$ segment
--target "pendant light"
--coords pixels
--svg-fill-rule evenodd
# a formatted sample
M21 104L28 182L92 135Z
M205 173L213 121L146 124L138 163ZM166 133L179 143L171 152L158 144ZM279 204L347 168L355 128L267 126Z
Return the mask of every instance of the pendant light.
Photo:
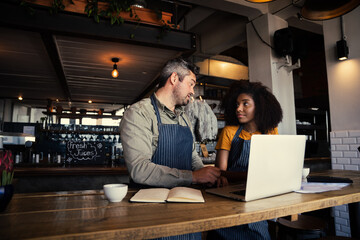
M114 62L112 73L111 73L113 78L117 78L118 76L117 64L115 63L119 62L119 58L112 58L112 62Z
M338 60L343 61L348 59L349 52L349 48L348 48L346 40L346 36L344 34L344 27L343 18L341 15L340 19L341 35L341 40L337 41L336 45L337 47L337 56Z
M354 9L360 5L360 0L306 0L301 10L301 16L306 19L311 20L326 20L338 17L347 13Z

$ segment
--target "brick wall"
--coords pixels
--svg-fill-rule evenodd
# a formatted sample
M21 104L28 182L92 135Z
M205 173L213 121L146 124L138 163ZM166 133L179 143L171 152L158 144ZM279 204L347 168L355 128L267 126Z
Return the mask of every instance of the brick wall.
M347 131L335 131L330 133L331 149L332 169L351 170L360 170L360 154L358 149L360 145L360 130L349 130ZM350 237L351 235L348 208L347 204L341 206L333 207L333 212L335 220L335 227L337 236L341 236Z

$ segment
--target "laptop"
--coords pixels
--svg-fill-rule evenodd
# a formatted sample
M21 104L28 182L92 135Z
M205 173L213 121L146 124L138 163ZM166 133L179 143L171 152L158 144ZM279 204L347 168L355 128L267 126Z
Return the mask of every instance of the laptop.
M225 187L205 189L205 192L242 201L250 201L295 191L300 189L302 178L302 171L304 160L306 136L302 135L253 135L251 140L248 171L246 184L234 185L230 185Z

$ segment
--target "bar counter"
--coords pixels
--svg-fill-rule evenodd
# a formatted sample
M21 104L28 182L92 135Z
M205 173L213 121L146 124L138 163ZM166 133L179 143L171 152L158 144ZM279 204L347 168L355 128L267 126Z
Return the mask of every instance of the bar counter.
M41 193L15 194L6 210L0 214L0 225L1 239L23 239L27 238L46 239L144 239L198 232L276 218L345 204L356 203L360 201L360 176L359 171L331 170L316 174L330 176L347 177L352 179L355 183L341 190L312 194L290 193L245 203L204 193L205 203L130 203L129 199L137 190L131 188L123 201L118 203L111 203L107 201L101 190Z
M15 167L15 173L14 173L16 177L37 176L57 176L80 175L104 175L102 174L111 175L127 175L128 173L125 165L118 166L114 167L100 166L79 166L57 167L48 167L44 166L34 167Z
M49 166L49 164L43 164L45 165L29 166L15 166L14 180L15 190L16 193L46 192L51 191L62 191L85 190L91 189L96 190L102 189L102 186L107 183L129 183L129 177L125 165L122 165L114 167L109 167L100 165L96 166L68 166L64 167L58 166Z

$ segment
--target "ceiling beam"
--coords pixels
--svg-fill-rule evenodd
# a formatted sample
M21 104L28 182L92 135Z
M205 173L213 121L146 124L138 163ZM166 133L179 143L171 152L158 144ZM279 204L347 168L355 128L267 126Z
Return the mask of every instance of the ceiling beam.
M199 6L197 7L192 9L184 16L182 22L181 20L180 24L186 31L192 31L191 29L195 27L214 13L216 12L216 10L204 7Z
M183 0L183 1L194 4L214 9L238 15L247 17L250 21L268 12L268 3L260 4L248 2L244 0L219 0L215 1L203 0Z
M201 34L199 50L200 49L201 53L209 55L216 55L228 49L240 44L246 40L246 31L245 29L247 20L243 17L237 15L231 14L232 15L218 13L211 16L207 21L209 27L206 31Z
M72 101L72 98L64 71L62 65L56 44L54 38L51 33L47 32L42 32L41 35L44 44L51 61L52 64L54 68L59 81L66 99Z

